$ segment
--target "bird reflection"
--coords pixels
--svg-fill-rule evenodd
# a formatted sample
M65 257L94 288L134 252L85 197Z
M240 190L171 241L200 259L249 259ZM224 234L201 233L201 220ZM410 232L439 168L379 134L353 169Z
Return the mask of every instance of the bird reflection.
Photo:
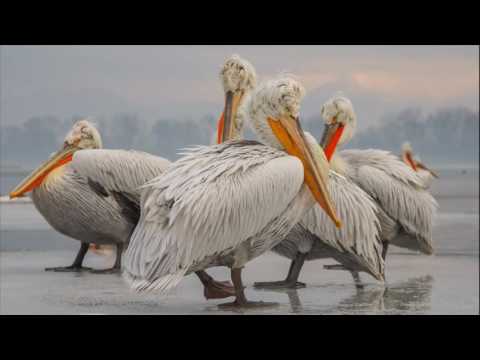
M292 312L295 313L300 313L303 311L303 307L299 297L297 289L290 289L287 293Z
M425 276L411 279L400 284L387 287L384 296L387 310L393 310L423 312L430 310L431 302L431 294L434 280L432 276L428 275Z
M355 287L355 294L341 301L335 308L327 310L326 313L364 313L377 312L394 314L407 312L412 313L423 313L430 310L431 302L431 294L433 286L433 278L430 274L425 276L413 278L407 280L378 287ZM298 289L290 289L284 292L287 294L292 313L303 313L310 310L305 308L302 304L300 295ZM300 288L300 292L305 290Z
M396 313L404 312L415 313L415 312L422 313L430 310L431 300L431 295L433 284L433 277L429 275L413 278L404 281L386 285L385 287L368 289L357 289L354 295L340 302L336 310L343 312L369 312L373 311L377 312Z

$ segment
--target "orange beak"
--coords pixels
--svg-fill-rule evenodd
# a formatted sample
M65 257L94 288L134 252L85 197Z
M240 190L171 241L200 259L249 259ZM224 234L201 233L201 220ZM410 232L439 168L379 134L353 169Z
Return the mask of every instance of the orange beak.
M225 107L223 112L219 119L217 127L217 143L220 144L228 140L232 139L233 135L233 131L236 125L235 121L238 109L243 97L243 92L237 92L227 91L225 95Z
M225 112L222 112L222 113L218 121L217 128L217 144L221 144L222 143L224 127L224 116Z
M308 145L298 119L288 118L284 118L276 119L268 118L268 122L275 136L283 146L287 153L300 159L304 168L304 180L311 192L317 202L332 220L338 228L341 226L341 222L337 216L328 191L328 175L329 167L327 162L323 158L314 155Z
M70 145L66 145L63 149L54 154L50 159L43 163L38 167L18 185L10 192L9 196L11 199L22 196L26 193L32 190L41 185L46 176L53 170L71 161L74 153L78 148L74 146Z
M325 124L325 128L320 145L323 148L328 161L330 161L341 137L344 130L344 125L336 122L336 119L334 118L331 124Z
M439 177L437 173L429 168L427 166L420 162L413 159L411 151L404 151L403 154L402 158L405 163L410 166L413 170L417 172L420 169L427 171L434 177L437 178Z
M416 166L418 169L422 169L429 172L433 177L437 178L439 177L437 173L429 168L425 165L424 164L419 162L415 162Z
M411 151L410 153L409 151L404 154L404 162L408 165L415 171L417 172L418 170L416 164L416 163L412 157Z

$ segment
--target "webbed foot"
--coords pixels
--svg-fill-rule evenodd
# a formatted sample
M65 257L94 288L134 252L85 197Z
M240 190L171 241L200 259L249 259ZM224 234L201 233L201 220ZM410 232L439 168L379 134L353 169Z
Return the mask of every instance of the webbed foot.
M254 285L255 288L276 289L283 289L281 288L290 289L294 289L305 288L306 284L302 282L295 281L291 281L283 280L283 281L261 282L255 282Z

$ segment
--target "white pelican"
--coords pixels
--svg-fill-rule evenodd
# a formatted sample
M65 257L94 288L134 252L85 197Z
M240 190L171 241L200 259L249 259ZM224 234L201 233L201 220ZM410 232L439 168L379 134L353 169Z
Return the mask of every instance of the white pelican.
M230 141L214 146L200 146L192 149L167 169L163 175L144 185L141 202L141 218L132 236L124 261L124 277L133 289L138 291L149 290L167 291L177 285L187 273L213 266L227 266L231 268L231 276L236 292L236 300L228 306L244 307L266 304L247 301L241 278L241 270L247 262L269 250L285 237L293 227L317 201L339 227L340 222L336 215L327 191L328 165L321 150L313 152L306 141L298 119L300 101L304 93L303 87L293 79L281 78L267 83L257 88L247 100L247 107L253 116L250 120L257 135L266 145L251 141ZM224 127L231 127L231 121L225 121Z
M140 187L148 181L161 174L169 164L165 159L165 165L153 170L157 172L154 177L150 171L147 177L135 162L129 161L132 152L120 150L90 150L74 155L72 166L77 172L88 179L90 184L100 193L106 195L111 194L119 203L124 212L128 213L136 225L140 217ZM252 90L256 83L256 75L252 66L245 60L235 54L226 60L220 71L220 79L224 89L225 99L225 107L219 122L219 130L215 140L222 142L224 138L235 137L242 131L241 120L232 121L244 96ZM204 286L204 295L207 299L222 298L236 295L234 289L229 281L216 281L203 270L195 272ZM146 154L145 156L154 156Z
M330 170L328 188L340 218L343 224L342 228L336 228L327 218L317 205L309 211L300 223L296 225L286 238L272 249L276 253L292 260L288 273L284 281L260 282L255 283L256 288L294 288L305 287L305 284L297 281L304 262L319 259L332 258L339 262L341 266L331 266L326 268L338 268L350 270L357 287L361 287L358 272L366 272L378 280L384 281L384 261L382 257L382 246L379 232L380 224L377 216L378 208L371 197L350 180ZM310 134L305 133L309 142L316 145L316 141Z
M253 285L258 288L294 288L305 287L305 284L297 281L304 263L306 261L328 258L332 258L343 264L341 268L350 270L354 279L359 287L359 280L358 272L367 272L378 280L384 281L384 262L382 258L382 246L379 232L378 207L370 196L350 180L330 170L329 177L329 190L333 202L344 225L340 228L336 228L329 220L319 206L312 208L301 222L294 227L287 237L272 249L276 253L292 260L286 279L282 281L264 282L257 282ZM237 123L233 126L237 129L232 139L240 139L243 125ZM305 137L314 149L317 143L310 133L305 132ZM236 116L237 122L242 116ZM327 268L336 268L336 266L327 266Z
M10 194L10 198L20 197L26 193L32 191L31 195L34 205L40 213L53 228L63 234L81 242L81 246L72 265L64 267L47 268L46 270L59 271L78 271L87 270L82 265L84 257L89 248L89 244L114 244L117 248L117 254L114 266L110 269L98 270L94 272L112 272L120 270L122 250L135 226L136 222L132 221L131 214L127 212L122 212L122 208L113 199L105 197L92 190L86 178L74 172L70 162L74 153L86 149L98 149L102 147L102 143L100 135L96 128L89 122L84 119L75 123L66 137L62 148L36 169L15 188ZM134 162L138 168L146 169L145 175L155 166L160 167L165 167L165 160L141 153L132 153L130 160ZM149 174L150 179L159 173L154 171Z
M418 157L414 157L412 147L409 142L404 142L402 145L402 155L401 157L403 161L415 171L417 172L418 176L422 179L423 183L426 188L430 188L434 178L438 178L438 174L434 171L430 169L419 160Z
M254 67L246 60L236 55L231 55L225 62L220 72L220 77L224 92L225 100L225 108L218 122L217 130L216 143L219 144L227 140L236 140L243 138L244 121L243 111L239 111L240 107L244 100L256 86L256 73Z
M383 258L385 259L389 243L427 254L433 254L432 231L433 218L438 205L435 200L425 189L423 182L414 171L396 156L386 151L370 149L366 150L346 150L336 153L337 145L346 143L353 137L356 127L356 118L351 101L342 96L335 96L324 104L321 110L321 114L325 121L325 129L320 144L324 148L326 157L331 160L331 168L352 180L375 200L379 206L379 217L381 225L381 236L383 243Z

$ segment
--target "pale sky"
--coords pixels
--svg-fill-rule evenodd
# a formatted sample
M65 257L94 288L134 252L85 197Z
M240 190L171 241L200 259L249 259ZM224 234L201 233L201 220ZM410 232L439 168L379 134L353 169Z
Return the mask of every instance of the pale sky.
M255 67L260 80L270 78L281 72L294 73L308 90L302 108L302 117L317 114L325 99L340 90L352 100L362 126L373 124L384 114L417 105L426 111L447 106L466 106L478 112L479 84L479 48L475 46L294 46L169 46L159 45L154 46L1 46L0 51L0 120L3 125L22 122L32 116L49 115L65 118L75 115L96 117L103 116L109 117L122 112L132 112L151 120L168 117L199 118L207 114L217 115L222 111L223 95L218 76L219 70L226 57L235 53L249 60Z

